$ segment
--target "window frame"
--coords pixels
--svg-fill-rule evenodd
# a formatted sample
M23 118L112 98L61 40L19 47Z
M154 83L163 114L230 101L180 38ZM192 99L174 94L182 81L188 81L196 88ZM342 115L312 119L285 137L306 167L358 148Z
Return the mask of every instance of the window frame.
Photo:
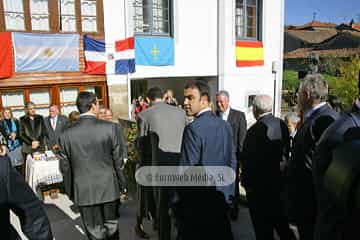
M263 0L255 0L256 2L256 26L256 36L254 37L247 37L248 21L247 4L247 0L243 0L244 16L244 30L245 32L243 38L242 36L238 36L237 31L237 27L238 27L236 19L238 15L236 14L237 4L237 2L240 0L236 0L235 5L235 38L236 40L255 41L261 41L262 39L262 29L263 9Z
M132 18L134 28L133 28L135 37L136 36L157 36L172 37L173 35L173 0L167 0L168 2L168 9L167 13L168 21L168 33L154 32L154 26L153 5L153 1L155 0L149 0L149 7L146 9L149 16L149 32L142 32L136 31L136 19L135 21L136 15L136 9L135 2L138 0L133 0L132 8L133 7L134 8L134 12L133 19Z
M24 16L24 20L25 30L19 30L7 29L6 25L3 0L0 0L0 31L7 31L30 32L53 33L77 33L81 34L85 33L90 34L104 34L104 21L103 4L103 0L96 0L96 16L97 32L84 32L82 29L82 18L83 16L81 12L81 0L75 0L75 6L76 28L75 32L66 31L62 31L60 28L61 17L59 11L59 0L52 0L48 1L49 21L49 30L45 31L33 30L31 25L30 0L23 0Z

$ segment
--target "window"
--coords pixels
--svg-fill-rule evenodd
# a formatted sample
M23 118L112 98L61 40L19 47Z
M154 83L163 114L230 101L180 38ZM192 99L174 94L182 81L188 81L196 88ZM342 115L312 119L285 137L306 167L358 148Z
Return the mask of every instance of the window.
M255 40L260 40L261 34L260 27L261 17L262 13L261 0L236 0L235 19L235 25L236 39L238 40L242 39Z
M133 7L134 5L134 30L136 34L155 35L170 35L170 0L134 0Z
M4 0L3 2L3 6L5 19L6 29L9 30L25 30L25 19L23 1L21 0Z
M21 90L19 91L11 91L1 92L2 98L2 103L3 107L7 107L12 109L12 114L13 112L14 117L18 118L24 115L25 114L24 109L24 104L25 104L23 91Z
M49 15L48 4L48 0L30 0L30 6L31 20L32 30L43 31L49 31Z
M103 33L103 23L102 0L0 0L0 10L2 4L3 10L0 14L0 22L4 22L0 27L0 31L25 31L29 32L33 31L56 32L63 32L96 33L98 32Z
M29 91L29 95L30 101L34 103L35 104L36 112L36 113L41 115L43 116L47 116L49 113L48 109L49 109L51 101L50 94L48 89L35 89Z
M67 115L69 115L70 112L78 110L76 106L76 100L79 90L78 88L61 88L60 93L60 100L61 110L62 114Z

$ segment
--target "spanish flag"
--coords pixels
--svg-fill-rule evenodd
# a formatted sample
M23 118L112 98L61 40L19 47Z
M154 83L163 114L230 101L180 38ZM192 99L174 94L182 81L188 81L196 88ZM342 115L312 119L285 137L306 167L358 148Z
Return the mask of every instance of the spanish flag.
M263 46L262 42L256 41L236 41L236 66L239 67L264 66L264 61Z

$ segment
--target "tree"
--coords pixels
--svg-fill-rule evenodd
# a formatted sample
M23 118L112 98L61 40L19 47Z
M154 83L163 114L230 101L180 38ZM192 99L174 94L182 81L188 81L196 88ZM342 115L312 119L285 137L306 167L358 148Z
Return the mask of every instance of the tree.
M353 103L355 98L359 95L358 84L358 80L360 68L360 56L354 56L347 61L343 61L340 65L339 69L340 73L340 76L334 84L334 88L331 90L331 94L338 96L342 101L343 105L345 109L350 107Z

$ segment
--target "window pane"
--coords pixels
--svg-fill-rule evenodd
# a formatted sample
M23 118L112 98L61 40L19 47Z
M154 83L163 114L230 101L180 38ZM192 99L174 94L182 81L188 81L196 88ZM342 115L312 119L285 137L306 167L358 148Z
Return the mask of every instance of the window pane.
M32 26L32 30L37 30L48 31L49 29L49 19L48 4L48 0L31 0L30 3L31 20Z
M134 8L135 12L134 19L134 31L137 32L147 33L150 32L150 18L151 20L150 6L151 0L135 0L134 3Z
M243 1L238 1L236 2L235 17L235 25L236 37L237 39L244 38L245 34L245 13L243 3Z
M25 30L24 15L23 1L21 0L3 0L4 12L6 28L8 30Z
M256 29L254 28L248 27L247 30L247 37L250 38L256 38Z
M61 88L60 95L61 103L66 102L75 102L78 94L78 88L63 88L62 90Z
M95 0L81 0L81 7L82 19L81 17L82 25L82 31L85 32L97 32L97 12L96 5L97 1Z
M75 4L75 0L59 0L59 5L60 11L59 9L60 14L61 22L60 20L61 25L60 26L60 30L64 32L76 32L76 23Z
M22 91L17 91L15 92L8 92L2 93L2 101L3 107L11 107L13 113L13 117L18 118L24 115L24 96Z
M45 89L43 90L31 90L30 93L30 101L34 102L37 105L45 105L50 106L50 97L49 90L45 90Z
M18 91L14 92L8 92L2 93L2 103L4 107L15 106L24 106L24 101L23 92L21 91Z
M60 90L61 110L62 114L67 115L72 111L76 111L78 110L76 106L76 99L79 91L78 88L63 88Z
M153 15L153 31L159 33L168 33L169 31L169 19L168 15L169 11L168 4L168 0L153 0L153 9L152 7Z
M257 2L257 0L246 0L247 6L256 6Z
M85 92L86 91L90 92L95 93L95 94L99 101L100 100L103 98L102 93L102 87L100 86L92 86L90 87L85 88Z

